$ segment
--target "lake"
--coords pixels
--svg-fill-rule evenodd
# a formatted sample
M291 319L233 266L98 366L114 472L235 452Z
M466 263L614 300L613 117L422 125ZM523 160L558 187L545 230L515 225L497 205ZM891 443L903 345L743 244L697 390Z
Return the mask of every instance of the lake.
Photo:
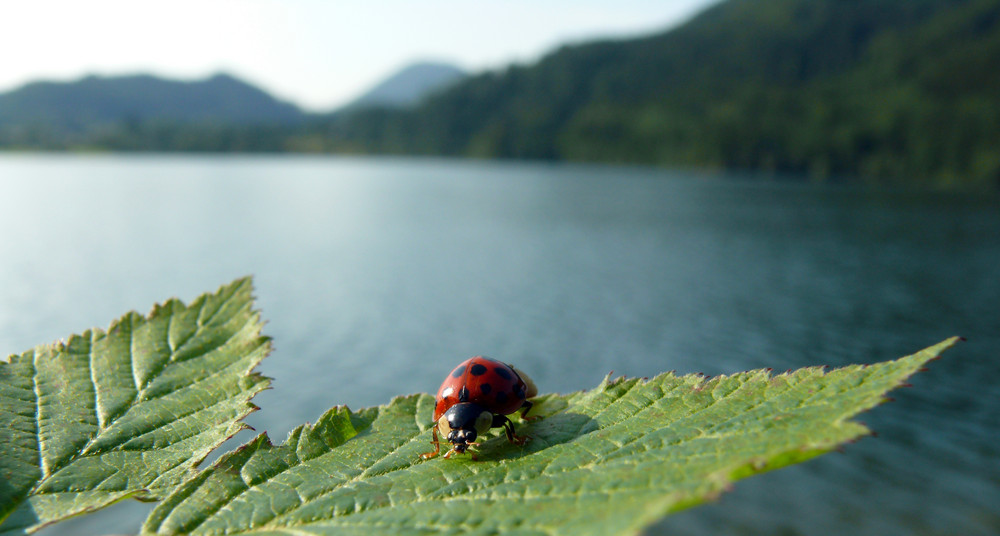
M892 395L896 400L860 417L878 433L818 459L740 482L716 503L674 515L651 530L651 534L740 534L983 535L1000 533L1000 202L998 196L886 190L641 168L416 159L305 157L2 155L0 163L0 349L5 355L68 336L177 295L186 301L243 275L254 275L258 305L276 349L260 368L274 384L253 401L262 408L247 421L280 442L291 429L338 403L356 408L387 403L394 395L435 391L447 370L470 355L483 354L514 363L531 374L543 392L569 392L593 387L608 373L648 377L667 370L715 375L751 369L868 363L901 357L956 334L969 339ZM45 535L134 533L150 506L130 502L41 532Z

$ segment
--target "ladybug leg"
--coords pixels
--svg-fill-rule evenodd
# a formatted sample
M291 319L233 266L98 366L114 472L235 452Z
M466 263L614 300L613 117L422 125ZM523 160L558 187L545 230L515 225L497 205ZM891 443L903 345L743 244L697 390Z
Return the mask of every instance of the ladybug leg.
M523 445L530 438L527 436L517 436L514 430L513 423L504 415L494 415L493 427L498 427L502 426L504 428L508 441L514 444Z
M530 422L536 420L540 418L540 416L534 416L528 417L527 414L533 406L533 404L531 401L525 400L521 407L521 411L520 415L522 419Z
M429 459L435 457L439 454L440 447L437 430L437 425L435 425L432 432L433 436L432 443L435 447L434 451L421 454L420 457L423 459ZM444 456L447 459L453 450Z
M451 448L442 458L448 459L454 454L459 453L455 448ZM470 457L473 461L477 461L477 458L475 452L471 450L466 450ZM474 446L478 447L481 443L475 442L471 443L468 443L467 446L470 447Z

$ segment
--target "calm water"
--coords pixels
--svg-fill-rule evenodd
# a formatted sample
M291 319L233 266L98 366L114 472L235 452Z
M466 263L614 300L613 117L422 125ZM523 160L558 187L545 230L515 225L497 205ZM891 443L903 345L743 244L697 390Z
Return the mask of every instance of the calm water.
M254 399L262 408L248 422L280 441L290 429L337 403L355 408L384 403L396 394L433 391L450 365L475 353L519 363L545 391L567 392L592 387L608 372L645 377L666 370L720 374L755 368L872 362L899 357L958 333L969 339L885 404L861 418L880 434L808 463L743 481L715 504L674 515L651 532L667 534L998 534L1000 526L1000 203L996 197L883 192L621 168L408 160L294 158L1 156L0 169L0 353L12 353L108 322L130 309L146 312L153 303L175 295L187 300L247 273L255 276L258 300L277 350L261 366L275 387ZM134 533L149 506L131 503L43 531L42 535Z

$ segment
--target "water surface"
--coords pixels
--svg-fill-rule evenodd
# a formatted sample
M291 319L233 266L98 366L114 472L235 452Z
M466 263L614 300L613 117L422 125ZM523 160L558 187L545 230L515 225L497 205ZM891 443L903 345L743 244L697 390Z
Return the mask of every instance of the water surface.
M261 367L275 387L254 399L263 409L247 421L280 442L289 430L337 403L358 407L381 404L398 394L434 391L452 364L478 353L518 363L546 391L568 392L595 386L607 372L646 377L666 370L720 374L752 369L874 362L906 355L957 333L969 339L884 405L861 418L879 434L819 459L739 483L715 504L675 515L651 531L666 534L997 534L1000 530L1000 476L996 428L1000 397L1000 204L995 197L869 190L629 168L425 160L289 157L1 156L0 166L0 352L8 354L107 323L132 308L146 313L152 304L175 295L187 300L240 276L254 274L258 300L276 349ZM43 531L44 535L134 533L149 506L130 503Z

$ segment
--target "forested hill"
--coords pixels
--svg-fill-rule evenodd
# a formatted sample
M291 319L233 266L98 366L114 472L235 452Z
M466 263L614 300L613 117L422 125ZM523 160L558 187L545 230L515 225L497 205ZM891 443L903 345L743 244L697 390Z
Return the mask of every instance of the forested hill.
M1000 0L727 0L673 31L641 39L599 42L559 49L536 64L475 76L410 111L372 111L339 117L323 130L327 147L364 151L686 165L807 173L816 176L847 175L910 182L959 183L967 186L1000 183Z
M305 115L294 105L279 101L264 91L226 74L218 74L207 79L189 82L168 80L148 75L105 77L91 76L72 82L34 82L0 96L0 130L23 128L47 129L53 132L87 132L125 121L131 123L158 122L217 124L285 124L301 122Z

